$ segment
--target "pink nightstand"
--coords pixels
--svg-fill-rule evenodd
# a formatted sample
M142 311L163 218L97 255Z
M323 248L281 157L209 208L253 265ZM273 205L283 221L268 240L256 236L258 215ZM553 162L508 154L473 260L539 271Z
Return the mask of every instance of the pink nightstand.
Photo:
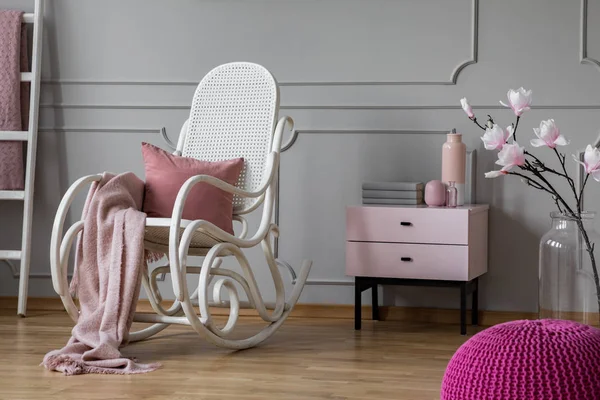
M489 205L466 205L455 208L439 208L424 206L356 206L347 208L346 274L355 277L355 328L360 330L361 314L361 292L367 289L372 288L373 310L373 319L379 319L377 299L377 284L421 286L459 287L461 294L461 334L466 334L466 298L472 292L472 324L478 324L478 277L487 272L488 218Z

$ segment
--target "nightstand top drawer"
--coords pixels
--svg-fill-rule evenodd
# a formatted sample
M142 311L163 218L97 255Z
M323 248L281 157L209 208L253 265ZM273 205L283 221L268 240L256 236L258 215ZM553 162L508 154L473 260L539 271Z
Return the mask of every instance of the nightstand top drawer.
M348 207L346 212L347 232L346 240L351 241L402 243L421 243L465 245L469 244L469 233L478 228L471 223L472 216L482 213L487 213L489 205L468 205L455 208L430 207L426 206L364 206ZM479 222L487 224L487 219L478 218Z

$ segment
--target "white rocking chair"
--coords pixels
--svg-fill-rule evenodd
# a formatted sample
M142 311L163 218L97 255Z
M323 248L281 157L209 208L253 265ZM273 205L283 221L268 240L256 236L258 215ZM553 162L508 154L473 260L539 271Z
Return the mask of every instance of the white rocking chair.
M298 300L312 265L311 261L303 261L289 300L285 301L284 284L272 250L271 239L279 235L278 225L272 223L282 136L286 123L292 130L293 122L288 116L277 120L279 108L279 92L276 80L264 67L250 63L230 63L218 67L209 72L200 83L195 93L189 119L183 124L175 154L211 161L244 157L245 164L237 185L233 186L210 176L202 175L189 178L179 191L171 218L147 218L145 244L147 249L169 255L169 265L144 272L142 282L155 314L135 314L134 321L152 323L150 327L130 334L129 341L139 341L150 337L172 324L191 325L195 331L214 344L233 349L243 349L255 346L271 336L287 318ZM77 321L79 312L70 294L67 273L69 252L76 237L83 228L83 220L72 225L63 237L64 225L68 210L76 194L89 184L100 179L101 175L81 177L68 189L59 206L52 231L50 256L53 285L73 321ZM240 236L233 236L204 220L182 220L182 213L189 190L201 181L234 194L234 219L242 225ZM275 304L268 307L263 300L251 267L242 249L261 245L274 283L276 294ZM230 337L238 319L240 308L253 308L269 324L256 334L245 339L234 339ZM171 307L166 309L161 305L162 299L157 283L157 275L171 273L173 290L176 297ZM255 210L264 203L260 225L253 236L247 237L248 225L244 215ZM228 320L224 327L218 327L211 314L211 307L230 308ZM243 270L243 275L221 266L222 257L234 256ZM186 274L199 274L198 287L191 295L188 290ZM188 256L204 256L201 267L188 265ZM241 301L234 282L238 283L247 295L248 301ZM220 299L223 288L228 292L229 301ZM198 316L192 302L197 300L200 312ZM212 283L212 294L208 289Z

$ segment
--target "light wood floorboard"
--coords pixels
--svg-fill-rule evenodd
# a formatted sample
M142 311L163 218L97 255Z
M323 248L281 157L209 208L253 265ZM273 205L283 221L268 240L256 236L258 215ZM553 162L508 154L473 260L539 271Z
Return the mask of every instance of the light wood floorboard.
M363 329L355 333L352 320L304 318L290 318L276 335L258 348L237 352L218 348L206 342L188 327L171 327L149 340L123 348L124 355L136 357L142 362L161 362L163 367L154 373L127 376L93 375L66 377L59 373L47 371L39 365L46 352L63 346L69 337L72 325L64 311L31 311L28 318L17 318L11 310L0 310L0 398L5 399L220 399L380 399L439 400L439 389L444 370L452 354L468 337L459 336L457 325L400 322L396 321L363 321ZM252 331L261 326L259 319L247 317L238 322L243 331ZM469 326L470 335L478 330Z

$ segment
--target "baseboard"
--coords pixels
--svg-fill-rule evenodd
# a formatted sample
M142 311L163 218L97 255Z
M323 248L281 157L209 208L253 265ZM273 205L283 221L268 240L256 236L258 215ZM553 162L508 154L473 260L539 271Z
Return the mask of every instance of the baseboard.
M60 298L35 298L29 297L27 303L27 311L65 311L64 307ZM17 307L18 303L18 299L15 295L15 297L0 297L0 310L6 310L13 309L16 316Z
M460 319L460 311L456 309L413 308L411 307L394 307L380 307L383 320L400 321L427 322L438 323L457 324ZM479 324L483 326L491 326L510 321L526 319L537 319L538 313L524 312L502 311L479 310ZM467 321L471 322L471 312L467 311Z
M459 320L459 310L451 309L417 308L410 307L382 306L379 311L381 320L396 321L421 322L456 324ZM350 305L326 304L297 304L290 317L307 318L354 319L354 307ZM523 319L536 319L538 313L493 311L481 310L479 316L481 325L490 326L509 321ZM60 298L28 298L28 311L64 311ZM14 309L16 314L17 297L0 297L0 309ZM149 300L142 299L138 302L137 311L144 313L153 312ZM362 319L366 320L371 319L371 306L362 306ZM210 311L215 315L228 315L228 309L220 308L214 308ZM255 310L241 310L239 315L250 316L258 316ZM163 306L168 308L171 303L163 300ZM470 312L467 313L468 321L470 321Z

